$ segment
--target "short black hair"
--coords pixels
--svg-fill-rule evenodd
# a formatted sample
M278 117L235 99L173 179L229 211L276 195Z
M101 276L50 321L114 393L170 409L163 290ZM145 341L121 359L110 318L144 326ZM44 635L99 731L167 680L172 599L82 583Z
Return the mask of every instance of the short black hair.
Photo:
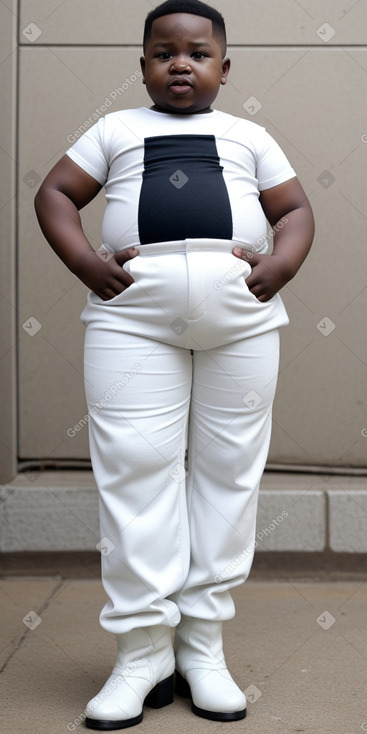
M153 21L166 15L177 13L184 13L196 15L207 18L212 21L214 35L214 29L221 37L224 43L224 50L227 44L225 22L223 17L220 12L200 0L167 0L151 11L150 11L146 19L144 28L143 47L145 48L146 44L151 36L152 25Z

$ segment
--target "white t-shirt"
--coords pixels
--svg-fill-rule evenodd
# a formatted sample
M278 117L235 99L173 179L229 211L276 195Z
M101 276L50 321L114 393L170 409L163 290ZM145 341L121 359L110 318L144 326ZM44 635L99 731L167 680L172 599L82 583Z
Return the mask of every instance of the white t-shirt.
M282 150L264 128L250 121L216 110L209 113L186 115L163 113L145 107L120 111L105 115L66 152L71 159L105 187L107 204L102 225L102 240L110 250L116 251L146 243L201 238L228 239L261 253L267 249L266 220L259 201L259 192L285 182L296 175Z

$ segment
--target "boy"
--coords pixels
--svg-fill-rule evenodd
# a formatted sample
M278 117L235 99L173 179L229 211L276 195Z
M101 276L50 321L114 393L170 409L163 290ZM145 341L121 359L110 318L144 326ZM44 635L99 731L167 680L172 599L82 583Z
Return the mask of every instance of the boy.
M141 69L153 107L114 113L101 120L74 145L48 175L36 196L36 208L42 231L63 262L91 289L81 318L86 325L85 380L90 417L90 445L92 464L100 494L101 537L108 537L112 550L102 558L102 579L109 599L101 613L101 626L117 635L117 662L109 679L98 695L88 703L86 724L93 729L110 730L129 727L142 721L144 703L160 708L173 700L173 674L176 667L177 692L191 695L193 713L217 721L237 721L246 715L246 698L227 671L222 648L222 623L235 615L230 589L247 579L253 556L258 488L268 454L272 406L278 370L278 328L289 321L278 292L295 274L308 253L313 237L313 219L308 199L283 153L262 127L215 110L211 106L230 69L223 18L217 11L198 0L169 0L147 15ZM96 254L82 231L78 210L91 201L105 184L107 204L103 224L103 245ZM266 217L275 231L273 255L266 254ZM110 385L121 386L103 408L100 401ZM184 464L189 411L189 472L186 478ZM170 627L175 627L175 650L171 642Z

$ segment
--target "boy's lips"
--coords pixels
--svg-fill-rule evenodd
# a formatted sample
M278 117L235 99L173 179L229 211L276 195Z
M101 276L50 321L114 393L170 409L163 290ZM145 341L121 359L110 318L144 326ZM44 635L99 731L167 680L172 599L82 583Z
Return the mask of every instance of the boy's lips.
M181 77L173 80L169 85L170 90L175 94L181 95L189 92L192 88L192 84L190 80L186 78Z

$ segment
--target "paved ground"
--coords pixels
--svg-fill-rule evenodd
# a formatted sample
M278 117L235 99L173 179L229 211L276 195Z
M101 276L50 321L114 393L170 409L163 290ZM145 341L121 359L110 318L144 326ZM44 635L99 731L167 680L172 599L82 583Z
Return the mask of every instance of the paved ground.
M288 734L293 731L311 734L360 734L367 731L367 580L359 579L332 582L305 580L264 580L255 578L233 593L237 610L236 617L225 625L226 656L233 676L248 696L248 717L239 723L221 723L205 721L192 714L187 700L176 697L174 704L160 710L145 709L144 722L133 730L142 734L222 734ZM86 702L95 695L110 673L114 659L114 639L99 627L98 616L105 599L100 582L94 578L66 579L60 576L23 577L15 575L0 579L1 618L0 633L1 702L0 715L1 734L64 734L69 731L84 732L83 711Z

